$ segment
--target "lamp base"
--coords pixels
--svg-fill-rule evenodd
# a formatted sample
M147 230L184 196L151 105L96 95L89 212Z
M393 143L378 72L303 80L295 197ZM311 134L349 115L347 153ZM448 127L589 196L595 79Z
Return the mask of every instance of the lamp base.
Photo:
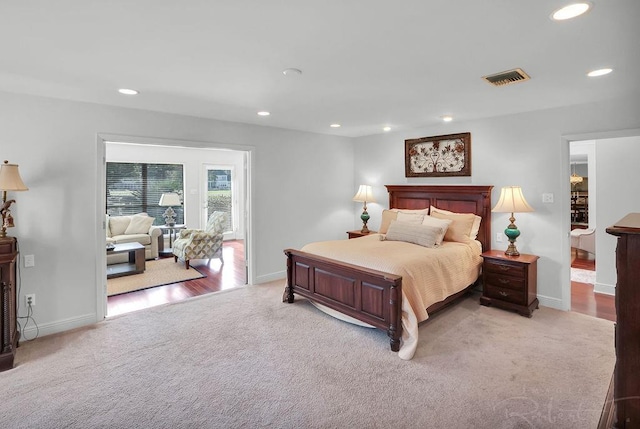
M510 242L508 247L506 251L505 249L505 255L510 256L519 256L520 254L517 249L514 243Z
M519 256L520 254L517 249L515 245L516 239L520 235L520 231L519 231L514 223L515 220L512 213L512 217L510 219L511 223L504 231L505 235L509 238L509 244L507 250L505 251L505 255L510 256Z
M370 232L367 226L367 223L370 218L370 217L365 207L361 216L361 220L363 221L363 226L360 232L364 234L368 234Z

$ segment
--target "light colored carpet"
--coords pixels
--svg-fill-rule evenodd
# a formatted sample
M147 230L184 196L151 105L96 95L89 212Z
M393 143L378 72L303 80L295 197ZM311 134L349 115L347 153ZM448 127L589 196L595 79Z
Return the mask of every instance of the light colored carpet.
M575 268L571 268L571 280L574 281L584 283L595 284L596 276L596 271L580 269Z
M62 334L39 338L18 347L16 368L0 373L0 412L3 428L391 428L596 428L614 366L613 323L579 314L540 307L530 319L497 308L479 306L477 293L421 325L419 345L414 360L404 361L389 349L385 332L354 326L329 317L299 297L294 304L282 304L283 281L265 285L244 287L111 318L102 323Z
M175 262L173 258L162 259L146 261L145 273L113 278L107 280L107 295L110 296L133 291L199 278L206 277L194 268L186 269L183 261Z

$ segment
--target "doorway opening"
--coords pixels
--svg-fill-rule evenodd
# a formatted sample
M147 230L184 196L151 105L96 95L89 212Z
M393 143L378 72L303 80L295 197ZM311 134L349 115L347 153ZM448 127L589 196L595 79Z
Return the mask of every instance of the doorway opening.
M181 224L165 228L164 220L154 227L162 229L162 234L157 238L160 250L157 257L145 257L146 267L150 268L156 265L155 270L149 269L143 273L127 276L140 284L140 289L119 293L109 292L106 268L99 270L99 287L97 299L99 318L110 316L166 303L179 301L187 298L247 284L251 281L252 271L250 228L251 214L251 162L252 148L229 149L212 145L206 147L189 142L172 142L135 138L104 136L98 138L99 172L98 216L104 221L107 188L105 178L106 162L164 163L180 165L184 172L183 188L179 190L182 218ZM207 222L209 208L228 213L228 217L222 251L223 259L190 260L191 274L170 282L159 281L149 287L141 280L143 275L158 273L158 266L178 266L187 271L184 263L175 264L169 243L179 237L181 229L203 229ZM212 184L217 197L213 200L202 197L209 194L208 171L212 171L216 177ZM97 258L99 268L107 266L103 246ZM104 240L108 219L99 233L99 242Z

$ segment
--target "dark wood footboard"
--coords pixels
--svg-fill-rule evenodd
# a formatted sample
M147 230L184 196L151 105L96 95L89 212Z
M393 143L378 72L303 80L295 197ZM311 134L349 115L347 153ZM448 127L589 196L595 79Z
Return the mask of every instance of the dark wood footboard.
M401 317L402 295L402 280L401 276L347 264L294 249L286 249L284 252L287 257L287 283L282 301L294 303L294 294L300 295L360 321L386 331L390 339L390 344L393 351L399 351L402 330Z

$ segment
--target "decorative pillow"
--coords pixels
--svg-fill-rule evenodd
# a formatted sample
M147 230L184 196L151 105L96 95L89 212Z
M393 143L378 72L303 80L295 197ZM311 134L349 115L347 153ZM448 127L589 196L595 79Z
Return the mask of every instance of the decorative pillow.
M389 226L392 220L396 220L397 218L397 212L390 210L385 209L382 213L381 224L379 229L379 233L382 234L386 234Z
M423 219L422 225L426 225L438 229L438 236L436 241L436 245L441 245L447 230L449 226L453 221L449 219L440 219L427 215Z
M429 211L429 208L419 209L400 209L392 208L394 209L390 209L391 211L407 213L417 213L425 215L427 215Z
M470 235L474 220L474 214L446 214L435 211L436 212L432 212L431 216L439 219L450 219L452 221L447 230L444 239L446 241L450 241L466 243L470 241Z
M481 216L476 215L472 213L464 213L467 214L473 214L474 218L474 222L470 233L470 237L473 241L474 240L476 239L479 232L480 225L482 220ZM439 212L445 214L459 214L457 213L441 209L439 209L433 206L432 205L430 209L433 214L434 211Z
M110 216L109 221L109 228L111 232L111 237L124 234L131 221L131 216Z
M398 211L396 220L399 222L411 223L416 224L422 224L425 215L420 213Z
M391 222L385 237L385 240L394 241L400 241L407 242L431 248L437 247L437 241L440 234L440 228L426 225L403 222L395 220Z
M413 210L415 209L392 209L387 209L383 210L381 224L378 232L385 235L392 220L396 220L398 212L407 213L419 213L424 215L428 215L429 208Z
M155 219L155 218L147 216L135 215L131 217L131 221L124 233L125 235L134 234L147 234Z

